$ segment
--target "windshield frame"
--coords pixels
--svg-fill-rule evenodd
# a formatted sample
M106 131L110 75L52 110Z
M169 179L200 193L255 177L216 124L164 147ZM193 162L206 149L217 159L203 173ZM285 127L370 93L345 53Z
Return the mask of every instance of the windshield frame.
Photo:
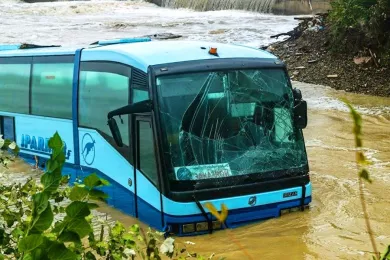
M180 181L169 179L169 172L163 158L164 151L163 128L160 119L157 85L156 84L157 77L169 75L176 75L192 73L210 72L214 72L230 70L271 69L279 69L283 70L287 77L287 85L292 89L291 80L287 73L287 69L284 63L277 59L245 58L231 58L227 59L215 58L217 59L188 61L149 66L148 70L151 95L154 105L153 118L154 116L156 135L156 145L160 155L158 156L161 182L160 183L162 193L167 197L181 202L193 201L195 194L197 199L202 200L214 198L230 197L240 195L264 192L275 190L288 188L305 185L310 181L308 176L309 170L308 161L304 166L294 170L288 169L275 172L268 172L266 177L259 174L248 174L229 177L229 181L225 181L226 185L217 187L215 184L219 179L206 179L195 181ZM271 175L283 175L279 178L269 177ZM304 151L307 157L306 147L304 144ZM302 130L298 129L301 133L304 142Z

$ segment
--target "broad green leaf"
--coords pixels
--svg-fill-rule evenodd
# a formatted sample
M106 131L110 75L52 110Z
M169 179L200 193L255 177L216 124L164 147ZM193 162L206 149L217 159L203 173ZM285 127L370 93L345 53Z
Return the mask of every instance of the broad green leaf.
M88 203L88 206L90 210L92 210L100 207L99 206L99 205L95 203Z
M67 230L72 231L76 233L81 237L79 238L83 238L91 232L92 232L92 229L89 223L84 219L73 219L69 224L67 228Z
M101 184L101 186L109 186L110 184L110 182L108 180L100 178Z
M67 215L71 218L83 218L87 216L91 213L89 209L88 204L87 202L74 201L69 205L67 206L66 211Z
M48 260L47 253L44 248L44 246L40 246L32 251L27 255L22 259L24 260Z
M55 226L53 230L52 231L52 232L57 233L61 233L64 228L65 228L68 223L67 219L66 218L62 221L58 222L55 223Z
M0 260L4 260L5 258L3 257L5 256L0 253Z
M58 133L57 131L53 136L53 137L50 138L48 144L49 148L53 149L54 150L62 150L63 144L63 142L61 138Z
M78 259L77 255L67 248L66 248L64 244L59 244L52 246L49 250L48 255L49 259L54 260L73 260Z
M37 230L42 232L48 229L51 225L53 221L54 217L50 204L49 202L48 205L45 211L40 214L37 221L33 227L33 229Z
M93 189L89 191L89 194L91 199L103 201L109 197L107 194L102 191L95 189Z
M34 194L32 197L34 205L34 210L35 214L41 214L47 207L48 206L49 194L45 192L41 192L41 193Z
M81 201L85 199L89 193L88 190L82 187L76 186L74 186L71 191L69 197L72 201Z
M63 242L72 242L76 244L81 244L81 240L78 234L70 231L65 231L58 237L58 241Z
M30 253L27 254L26 253L22 259L25 260L36 260L32 257L34 256Z
M62 173L62 171L63 163L59 163L57 160L49 160L47 163L47 170L45 174L54 174L61 175Z
M41 178L41 182L44 186L44 191L51 193L55 192L58 188L60 186L60 182L62 177L60 172L56 171L54 171L50 173L45 173Z
M92 173L94 174L91 174L85 178L83 182L88 188L92 189L98 186L102 183L100 179L96 174L97 173Z
M19 241L18 248L20 252L28 252L33 250L41 245L44 241L44 237L40 234L33 234L24 238Z

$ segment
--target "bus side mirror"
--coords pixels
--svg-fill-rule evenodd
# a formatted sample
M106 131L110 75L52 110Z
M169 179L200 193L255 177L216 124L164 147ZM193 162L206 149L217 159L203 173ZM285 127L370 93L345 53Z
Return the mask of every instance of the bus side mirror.
M126 115L130 114L143 113L151 112L153 108L153 104L151 100L144 100L146 101L141 101L136 103L127 105L120 108L112 111L108 113L107 117L109 119L115 116Z
M307 118L307 102L303 100L298 100L300 101L296 101L294 108L294 123L297 128L302 129L306 128L308 119Z
M123 147L123 143L120 131L117 124L115 119L114 118L110 118L108 121L108 124L111 132L116 143L119 147Z
M151 100L146 100L144 101L143 101L132 104L127 105L112 111L108 113L107 117L108 119L108 124L113 137L116 143L119 147L123 147L123 143L120 131L114 118L112 117L117 116L126 115L140 113L144 113L151 112L153 108L153 104Z

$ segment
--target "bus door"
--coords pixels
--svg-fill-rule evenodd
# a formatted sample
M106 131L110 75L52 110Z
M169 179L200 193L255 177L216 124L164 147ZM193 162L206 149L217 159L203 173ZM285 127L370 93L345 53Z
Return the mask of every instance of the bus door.
M162 220L161 195L159 185L159 181L158 170L156 162L156 148L153 133L153 124L150 116L133 115L134 121L135 142L136 144L134 148L135 162L136 189L137 203L137 216L140 220L145 222L156 228L161 229L163 225Z
M129 104L130 98L131 68L126 65L117 63L97 61L86 61L81 63L80 70L78 101L78 119L80 170L78 174L80 178L84 177L91 173L95 172L103 178L107 178L111 185L102 189L110 196L107 200L108 204L132 216L136 216L136 206L134 166L131 155L132 145L130 131L130 115L122 116L118 124L120 130L123 138L124 147L118 147L115 143L107 123L107 115L110 111Z

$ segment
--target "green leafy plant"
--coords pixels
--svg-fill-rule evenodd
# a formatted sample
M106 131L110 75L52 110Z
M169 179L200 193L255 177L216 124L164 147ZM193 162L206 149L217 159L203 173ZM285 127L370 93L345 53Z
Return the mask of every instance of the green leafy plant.
M366 227L368 232L371 244L373 248L374 255L374 259L381 260L390 260L390 244L388 247L386 252L381 256L377 248L372 229L367 209L364 191L364 180L368 183L373 183L368 170L367 166L371 164L365 155L363 150L362 127L362 118L361 116L348 101L344 101L348 107L350 111L351 116L353 120L353 133L355 137L356 159L356 164L358 172L359 194L362 207L364 215Z
M0 135L0 164L4 166L5 167L7 167L8 163L12 161L13 161L14 157L17 156L20 150L18 146L17 146L15 142L8 139L3 139L3 137L4 136ZM8 152L10 151L11 153Z
M329 23L332 49L339 51L345 51L354 54L357 52L364 52L372 56L384 65L388 64L387 50L386 46L390 43L390 0L335 0L330 2L332 7L329 16ZM372 50L380 57L373 54Z
M92 210L98 208L97 201L103 201L108 197L100 188L109 185L109 182L93 174L86 177L82 183L77 183L72 187L67 186L70 177L61 175L65 160L63 149L63 143L59 135L55 133L48 143L52 153L46 165L46 170L40 179L40 184L31 178L24 184L17 183L12 185L0 185L0 259L17 259L34 260L57 259L61 260L82 259L97 259L98 257L106 259L134 259L136 255L144 259L161 259L162 254L172 259L188 259L192 258L207 259L193 253L189 253L185 246L179 249L173 238L164 239L163 234L149 229L146 233L137 225L133 225L127 231L121 223L117 222L113 225L102 221L100 233L96 239L92 224L96 217L92 214ZM105 234L106 227L109 231Z

